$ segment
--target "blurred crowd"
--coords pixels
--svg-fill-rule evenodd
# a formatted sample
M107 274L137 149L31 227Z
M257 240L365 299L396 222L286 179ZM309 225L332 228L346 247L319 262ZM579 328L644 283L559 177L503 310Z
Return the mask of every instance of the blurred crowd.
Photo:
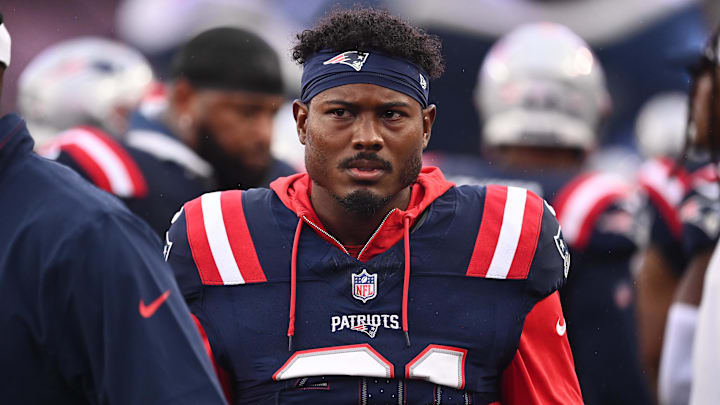
M441 38L446 67L445 76L431 82L430 100L439 110L425 160L458 185L496 183L527 187L553 205L572 256L567 285L560 291L577 372L586 404L701 404L704 393L692 384L698 374L720 376L720 361L693 344L702 317L703 281L720 233L720 186L713 134L718 125L716 64L718 45L714 30L720 22L718 2L688 0L400 0L358 2L388 9ZM119 197L163 239L174 213L183 203L206 192L223 189L265 187L276 178L304 170L304 150L298 140L291 105L299 93L301 68L290 60L293 36L336 6L352 6L357 1L227 0L122 0L94 1L4 0L0 10L13 36L12 62L4 77L3 112L17 111L25 118L39 154L66 164L99 187Z

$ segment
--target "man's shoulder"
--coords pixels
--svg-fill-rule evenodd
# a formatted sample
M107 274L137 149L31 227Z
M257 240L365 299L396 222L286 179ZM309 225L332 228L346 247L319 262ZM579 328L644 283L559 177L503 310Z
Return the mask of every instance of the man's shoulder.
M21 215L24 220L44 225L40 228L51 229L74 229L109 216L118 216L131 220L132 215L118 199L88 183L72 170L58 163L31 154L21 167L17 167L3 191L3 195L0 200L9 199L14 200L13 209L4 213ZM16 217L13 222L17 222L20 218Z
M140 167L137 160L127 145L114 137L98 128L87 126L80 126L71 128L58 134L54 139L39 149L39 154L69 166L98 187L122 198L141 198L148 194L148 186L144 173L154 172Z

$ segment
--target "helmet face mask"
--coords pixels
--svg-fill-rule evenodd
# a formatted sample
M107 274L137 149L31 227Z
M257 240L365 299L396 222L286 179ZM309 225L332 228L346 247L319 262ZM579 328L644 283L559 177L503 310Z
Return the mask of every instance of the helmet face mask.
M22 73L19 80L19 109L26 119L37 142L42 144L45 138L70 127L80 125L94 125L116 135L124 133L128 113L134 109L148 90L153 77L150 65L140 53L121 43L101 38L86 37L61 42L50 47L36 56Z
M481 68L476 91L476 102L484 119L483 143L487 146L516 145L591 150L595 144L597 129L603 116L609 111L609 98L602 69L585 42L564 26L551 23L536 23L519 27L502 38L492 47Z

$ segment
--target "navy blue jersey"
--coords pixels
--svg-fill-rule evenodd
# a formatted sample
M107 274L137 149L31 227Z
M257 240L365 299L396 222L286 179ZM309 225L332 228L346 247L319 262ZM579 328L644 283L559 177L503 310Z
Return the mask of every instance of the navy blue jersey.
M690 255L707 248L712 244L713 236L706 233L702 228L703 220L701 216L712 212L712 201L704 197L701 192L703 188L712 187L714 180L707 181L702 178L707 160L689 160L679 163L667 158L656 158L647 161L641 166L638 176L639 183L647 197L647 208L650 218L649 245L654 246L659 253L663 255L672 270L679 276L685 271ZM711 229L706 229L710 234L717 233ZM684 211L685 218L681 217Z
M490 182L527 187L535 190L553 205L573 259L567 283L560 293L569 328L568 333L584 398L587 403L621 403L650 404L650 395L646 387L639 362L634 315L634 290L630 264L647 227L631 183L617 175L599 172L567 171L543 169L522 169L502 168L479 158L437 154L431 160L440 165L451 180L466 184L486 184Z
M564 283L569 259L557 221L542 199L520 187L451 187L436 170L425 169L413 188L410 207L406 211L392 210L370 241L355 258L322 228L309 202L309 179L306 174L278 180L272 188L211 193L186 204L173 223L168 236L168 258L191 310L201 321L218 364L228 372L236 404L255 403L289 404L294 403L396 403L491 404L503 400L503 404L581 403L565 332L565 323L555 291ZM405 217L411 224L402 230ZM293 338L288 352L288 335Z
M163 261L159 240L144 223L133 215L115 198L91 186L68 168L35 155L32 151L33 143L20 117L8 115L0 119L0 281L0 328L4 348L0 352L0 402L10 404L97 404L102 403L125 404L223 404L223 398L198 334L170 270Z
M158 120L151 120L138 113L134 115L131 128L121 142L95 128L87 127L74 128L64 132L40 152L45 156L52 158L72 168L97 186L122 198L130 210L148 222L158 235L164 236L173 213L184 203L204 193L217 189L212 166L174 136L167 126ZM264 185L276 178L294 173L293 169L281 161L274 160Z

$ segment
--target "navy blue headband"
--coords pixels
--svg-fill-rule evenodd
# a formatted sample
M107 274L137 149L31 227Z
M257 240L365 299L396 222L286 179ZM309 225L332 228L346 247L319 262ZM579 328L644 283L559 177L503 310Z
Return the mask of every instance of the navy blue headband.
M301 84L301 101L307 104L314 96L327 89L348 84L363 83L373 84L388 88L405 94L417 100L423 108L427 108L429 93L429 83L427 74L418 66L406 60L387 56L373 51L366 52L352 51L341 52L337 51L324 50L315 54L305 61Z

